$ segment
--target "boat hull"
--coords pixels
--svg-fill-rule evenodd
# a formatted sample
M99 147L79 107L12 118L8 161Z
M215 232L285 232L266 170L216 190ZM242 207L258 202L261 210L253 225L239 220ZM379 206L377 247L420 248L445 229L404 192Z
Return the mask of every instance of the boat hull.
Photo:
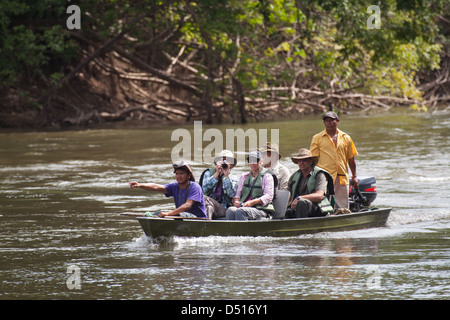
M178 236L195 237L218 236L261 236L284 237L330 231L338 231L360 229L385 226L390 213L392 209L389 208L385 209L379 209L334 216L311 218L294 219L246 221L212 220L182 219L174 219L151 217L136 217L147 236L154 238Z

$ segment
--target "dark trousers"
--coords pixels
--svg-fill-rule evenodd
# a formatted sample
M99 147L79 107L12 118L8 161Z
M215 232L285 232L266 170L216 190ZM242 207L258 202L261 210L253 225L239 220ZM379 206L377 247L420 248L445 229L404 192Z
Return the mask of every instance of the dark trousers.
M318 206L309 200L304 199L300 199L297 203L296 209L295 212L290 209L288 211L286 215L287 218L298 218L315 217L319 217L324 216L327 214L323 214L318 207Z

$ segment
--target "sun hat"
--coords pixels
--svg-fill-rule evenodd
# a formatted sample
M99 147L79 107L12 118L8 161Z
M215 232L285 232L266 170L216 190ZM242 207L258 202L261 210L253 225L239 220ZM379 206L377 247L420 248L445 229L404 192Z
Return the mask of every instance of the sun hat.
M183 160L181 161L176 163L172 165L174 169L174 173L175 173L177 169L181 169L186 171L187 172L191 174L190 181L195 181L195 180L192 169L190 165L187 161Z
M281 159L281 155L279 151L278 145L274 143L268 142L267 142L265 147L260 150L262 153L273 152L277 153L279 155L279 159Z
M234 166L237 164L237 160L236 158L230 150L222 150L219 154L219 155L214 158L214 162L215 164L219 161L225 160L226 162L227 163L233 166Z
M307 159L311 158L313 161L313 165L316 165L318 161L318 159L316 156L312 156L311 151L305 148L300 148L296 157L291 157L292 161L297 164L300 159Z

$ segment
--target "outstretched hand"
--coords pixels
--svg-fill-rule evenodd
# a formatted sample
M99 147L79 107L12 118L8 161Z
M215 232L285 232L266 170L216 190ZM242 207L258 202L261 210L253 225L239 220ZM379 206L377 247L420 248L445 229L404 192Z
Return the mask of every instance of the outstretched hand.
M139 182L133 181L129 183L131 189L135 188L139 188L140 186L140 184L138 183Z

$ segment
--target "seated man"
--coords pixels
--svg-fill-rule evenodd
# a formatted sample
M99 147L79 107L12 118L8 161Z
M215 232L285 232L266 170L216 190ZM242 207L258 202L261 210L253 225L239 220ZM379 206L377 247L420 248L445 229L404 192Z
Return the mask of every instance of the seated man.
M275 188L274 179L270 171L262 168L262 157L260 151L251 151L247 159L250 168L250 172L242 174L238 182L237 190L234 198L233 199L233 206L228 208L226 212L226 216L227 220L260 220L263 218L269 218L274 210L272 202L274 196Z
M174 197L176 209L168 212L162 212L158 214L159 217L170 216L196 217L207 218L203 195L200 185L196 183L190 165L185 161L181 161L182 162L173 165L176 181L176 182L163 185L153 183L145 184L141 184L135 181L130 182L130 188L140 188L149 191L153 191L160 192L166 195L166 197Z
M263 158L263 167L269 169L276 174L278 182L278 189L283 190L287 190L289 177L290 177L290 173L288 168L280 163L278 159L281 159L281 155L279 152L278 146L274 143L267 142L265 147L261 151Z
M311 152L307 149L302 148L296 157L291 157L292 161L298 165L299 169L290 178L288 184L288 189L291 194L291 199L286 214L286 218L299 218L324 216L333 213L333 208L330 204L328 197L334 193L332 177L326 171L316 166L317 162L317 157L312 156Z
M202 174L199 183L203 190L206 208L209 219L218 219L226 216L226 208L232 206L232 200L235 195L237 186L238 179L234 176L231 173L232 168L236 165L237 161L232 152L228 150L223 150L214 160L215 168L206 169Z

